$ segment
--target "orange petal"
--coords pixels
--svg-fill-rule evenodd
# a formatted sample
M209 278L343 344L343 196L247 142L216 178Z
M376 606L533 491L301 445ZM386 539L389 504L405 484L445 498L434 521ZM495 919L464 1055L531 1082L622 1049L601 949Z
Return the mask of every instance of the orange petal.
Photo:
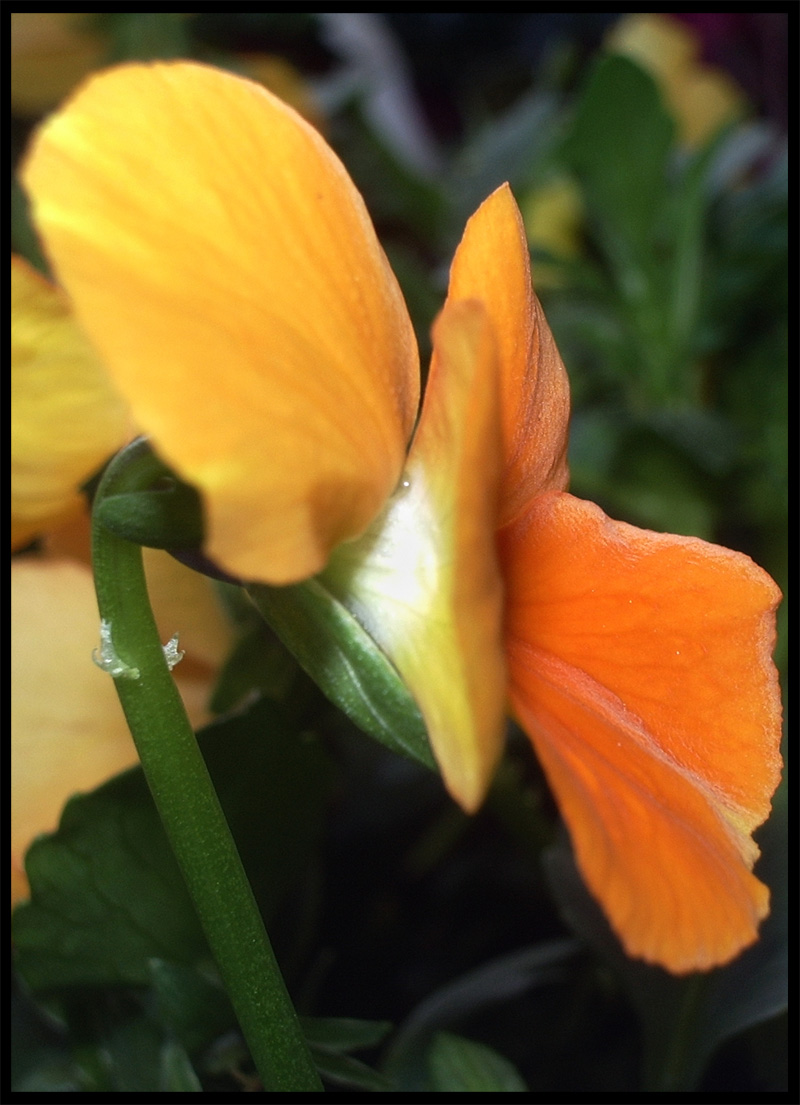
M363 532L398 482L418 401L418 365L415 339L401 293L375 235L364 204L340 162L314 129L264 88L230 74L191 63L122 66L92 78L39 132L23 175L48 252L86 330L141 425L170 465L203 492L207 518L207 550L228 572L277 584L305 578L323 566L334 544Z
M629 953L681 973L725 963L756 939L758 922L768 913L768 890L750 873L758 851L749 834L766 818L779 776L780 700L772 653L779 591L769 576L743 555L691 538L658 534L609 520L596 505L556 492L539 497L524 519L501 536L508 592L507 647L513 706L533 741L568 825L582 873Z
M563 490L568 485L567 442L569 412L569 385L567 375L538 299L532 289L529 253L523 220L507 184L496 190L469 220L451 268L448 302L469 298L479 299L486 307L498 344L500 369L505 466L500 525L510 523L534 496L546 489Z
M67 298L18 256L11 259L12 324L11 367L12 390L12 548L18 547L65 517L81 509L83 501L77 490L129 437L128 418L125 406L113 389L98 358L74 320Z
M464 302L446 307L434 328L434 355L422 412L400 488L363 539L337 549L325 581L392 660L421 709L435 755L450 793L470 812L482 801L503 746L506 678L501 637L502 593L494 539L500 464L500 416L493 338L480 303Z

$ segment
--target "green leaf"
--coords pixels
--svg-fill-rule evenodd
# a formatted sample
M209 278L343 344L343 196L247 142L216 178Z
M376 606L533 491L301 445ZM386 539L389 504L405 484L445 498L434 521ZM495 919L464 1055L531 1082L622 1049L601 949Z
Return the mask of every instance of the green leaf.
M184 1049L174 1041L167 1041L162 1048L160 1070L159 1089L164 1092L203 1092L203 1087Z
M95 1068L97 1078L96 1091L127 1092L151 1092L164 1089L162 1079L164 1042L156 1027L142 1014L101 1027L94 1053L87 1052L85 1060Z
M653 227L667 189L666 169L668 153L674 136L674 122L665 109L653 78L629 59L617 56L606 56L598 61L591 71L579 102L574 123L562 149L563 156L584 182L588 203L607 225L606 245L611 245L615 236L620 236L628 254L640 261L650 252Z
M351 1056L312 1048L312 1053L319 1075L327 1081L339 1085L379 1092L391 1092L394 1088L393 1083L383 1075Z
M706 251L706 234L707 212L711 197L709 182L710 169L728 131L723 128L684 166L675 190L674 203L674 256L672 260L668 334L676 362L690 362L700 343L695 335L700 321L700 311L704 278L708 279ZM684 383L684 394L688 390Z
M275 701L286 703L299 670L296 662L259 616L251 609L253 624L246 627L230 652L218 674L217 681L209 705L214 714L226 713L237 707L255 692Z
M12 1092L61 1092L78 1091L83 1088L61 1024L55 1025L20 987L12 980L11 1000L7 1009L10 1047L6 1061Z
M33 843L26 860L32 900L19 906L14 915L14 939L18 970L34 991L72 985L147 984L152 980L151 959L188 967L207 958L206 943L139 768L117 777L90 794L73 798L66 806L58 831ZM270 914L307 863L309 853L318 836L328 791L329 765L319 746L308 737L298 738L276 705L262 700L239 714L209 726L201 736L201 746L263 913Z
M364 1020L351 1018L321 1018L303 1017L301 1022L305 1036L311 1046L323 1050L339 1053L344 1053L378 1046L392 1029L392 1022Z
M384 1064L385 1072L405 1091L425 1090L425 1066L430 1039L442 1029L448 1028L493 1005L507 1002L532 989L549 984L560 977L580 946L577 941L567 939L549 941L496 958L453 980L432 993L417 1006L404 1023L393 1040Z
M643 421L650 426L665 440L679 448L699 469L712 475L719 476L730 470L735 461L740 439L736 429L729 420L713 411L686 407L657 409L647 414Z
M107 35L110 40L110 61L145 60L183 58L191 56L192 50L187 28L187 19L183 13L146 12L129 13L103 12L91 16L87 23L88 27Z
M322 690L357 726L393 751L414 759L425 766L435 769L425 726L418 708L393 665L357 621L317 579L287 587L249 586L248 591L256 607L306 671Z
M377 1047L392 1028L391 1022L362 1020L347 1018L308 1018L301 1018L302 1028L311 1049L319 1074L328 1081L336 1084L380 1092L391 1091L394 1087L390 1080L361 1061L349 1056L346 1052Z
M238 1029L234 1012L229 1000L218 979L210 979L197 968L178 965L154 958L150 963L153 997L153 1014L164 1029L167 1037L177 1042L190 1054L207 1046L224 1032Z
M121 775L93 793L69 800L56 833L36 840L27 853L26 868L31 887L31 900L19 906L14 915L14 940L19 971L33 990L78 984L145 983L149 978L148 960L155 955L177 963L191 963L204 953L205 942L178 868L172 856L139 768Z
M428 1057L431 1079L431 1089L438 1092L526 1092L528 1088L514 1065L495 1051L485 1045L448 1033L438 1033L434 1039Z

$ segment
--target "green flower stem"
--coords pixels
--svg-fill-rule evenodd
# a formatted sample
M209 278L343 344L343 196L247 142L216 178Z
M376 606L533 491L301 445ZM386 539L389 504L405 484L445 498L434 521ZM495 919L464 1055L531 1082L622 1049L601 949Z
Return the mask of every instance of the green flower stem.
M166 661L148 599L140 547L111 533L98 519L98 506L107 496L145 489L164 472L145 442L136 441L111 462L98 488L93 526L93 562L99 610L114 653L113 659L106 657L155 802L265 1089L274 1092L322 1092L322 1086L287 992L235 844Z

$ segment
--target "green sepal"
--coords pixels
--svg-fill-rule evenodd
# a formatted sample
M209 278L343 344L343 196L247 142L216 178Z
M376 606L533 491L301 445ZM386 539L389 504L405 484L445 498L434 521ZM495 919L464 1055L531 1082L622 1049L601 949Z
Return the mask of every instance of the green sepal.
M133 491L107 495L94 506L99 522L118 537L142 546L163 549L187 549L200 547L203 539L203 515L201 499L196 489L180 481L170 469L151 450L148 459L148 486ZM141 452L149 449L147 443L141 440L137 443Z
M145 491L120 494L106 498L99 506L99 515L101 523L118 536L141 546L163 549L195 548L201 544L203 536L202 509L199 494L192 488L171 478L165 486Z
M436 766L429 744L425 725L417 705L398 673L385 654L353 616L326 588L317 578L283 588L254 584L246 588L256 607L301 665L331 701L341 709L358 727L394 752L398 752L434 770Z

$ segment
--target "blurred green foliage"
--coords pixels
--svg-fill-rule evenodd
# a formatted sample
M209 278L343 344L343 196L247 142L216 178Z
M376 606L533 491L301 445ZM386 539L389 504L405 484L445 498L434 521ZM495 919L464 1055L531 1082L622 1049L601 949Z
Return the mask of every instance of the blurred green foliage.
M436 157L423 167L390 113L376 124L379 94L402 116L416 96L405 66L370 69L328 18L311 15L123 13L92 17L111 59L190 56L241 69L239 50L277 52L299 65L318 93L328 137L361 187L407 297L423 348L446 284L447 265L466 218L493 188L508 179L522 205L555 178L577 183L581 204L577 251L534 250L534 270L550 274L540 293L573 384L572 489L633 524L713 539L750 554L785 587L787 529L787 160L780 138L757 122L731 124L691 153L677 145L674 122L652 78L630 60L599 53L567 33L531 62L516 54L504 81L475 44L470 100L447 100L440 74L415 72L429 99L420 137ZM728 968L683 980L627 960L576 876L543 781L517 733L486 808L472 820L455 811L434 775L369 743L318 692L265 629L240 611L244 644L219 684L217 704L227 710L261 693L259 703L210 727L203 745L286 974L329 1089L516 1092L779 1091L785 1078L786 896L784 791L760 840L764 853L760 872L773 889L773 912L760 943ZM33 899L15 914L14 1088L30 1092L225 1091L256 1088L249 1063L138 769L67 805L59 832L34 844L27 860ZM14 203L15 247L36 259L23 205ZM14 125L18 153L33 119ZM398 50L385 23L371 29Z

